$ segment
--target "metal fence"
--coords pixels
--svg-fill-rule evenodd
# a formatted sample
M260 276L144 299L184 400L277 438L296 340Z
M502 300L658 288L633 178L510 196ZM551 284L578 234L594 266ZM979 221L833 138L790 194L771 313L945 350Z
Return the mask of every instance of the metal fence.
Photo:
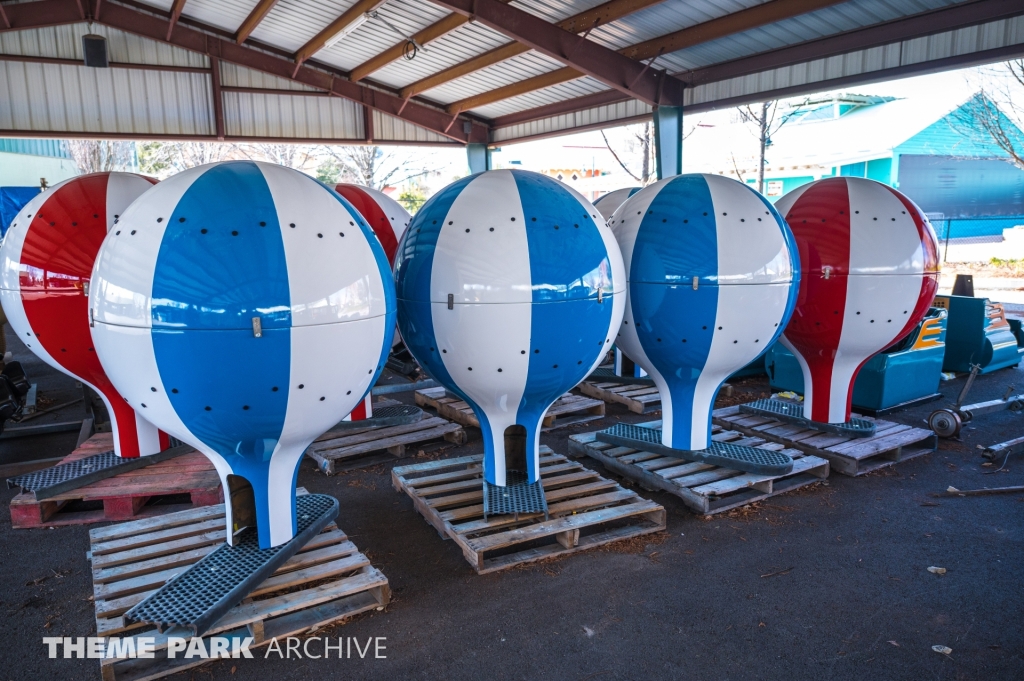
M938 237L943 262L952 261L989 261L993 258L1008 260L1024 260L1024 229L1019 237L1014 233L1004 234L1004 230L1019 226L1024 227L1024 214L1016 216L1002 216L959 218L930 217L930 221Z

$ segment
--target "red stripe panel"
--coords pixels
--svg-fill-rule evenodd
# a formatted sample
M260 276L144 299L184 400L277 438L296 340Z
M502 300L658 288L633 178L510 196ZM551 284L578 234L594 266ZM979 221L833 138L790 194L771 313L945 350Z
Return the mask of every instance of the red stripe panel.
M20 288L26 316L38 342L68 372L93 386L104 395L112 410L111 418L116 420L121 457L138 458L139 450L134 411L111 385L95 353L88 322L88 303L83 288L90 277L93 264L106 233L106 192L109 174L103 173L77 178L54 191L37 212L28 228L21 257Z
M370 225L382 245L388 260L389 264L393 265L398 246L398 241L391 221L371 195L360 188L352 185L338 184L335 190L351 203Z
M845 178L834 178L817 182L798 198L785 217L793 232L798 247L802 272L799 291L794 313L785 331L785 336L800 353L810 369L813 389L811 420L828 422L833 363L841 339L846 300L850 253L850 217L849 194ZM830 279L825 279L822 273L825 266L831 267Z

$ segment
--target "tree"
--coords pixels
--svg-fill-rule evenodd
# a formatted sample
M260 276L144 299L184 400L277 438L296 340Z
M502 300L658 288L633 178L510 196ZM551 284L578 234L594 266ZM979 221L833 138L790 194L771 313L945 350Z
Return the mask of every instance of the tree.
M415 214L418 210L425 202L427 198L424 188L419 183L412 183L399 195L398 202L403 205L410 214Z
M1024 171L1024 135L1021 131L1024 126L1024 58L1003 63L994 70L982 72L983 79L978 91L965 105L957 109L949 120L951 127L960 134L982 146L993 145L1008 157L1007 161Z
M650 121L641 125L629 126L625 152L632 156L630 164L625 163L620 156L613 148L603 129L601 134L607 148L621 168L631 177L643 186L648 185L653 179L655 145L653 125ZM639 164L638 174L633 172L629 166Z
M284 143L261 143L253 144L238 145L239 152L251 159L264 161L303 171L309 166L317 161L317 153L318 147L305 145Z
M217 142L143 142L138 145L139 168L141 172L163 178L189 168L225 160L239 153L234 144Z
M89 173L113 171L130 171L136 167L136 156L135 143L130 141L92 140L64 140L63 144L81 172L85 174Z
M432 163L418 154L397 149L385 150L382 146L368 145L364 146L324 146L325 153L338 163L342 180L377 189L400 184L429 174L434 170Z
M737 108L741 119L745 123L753 125L756 131L759 147L757 171L757 191L764 193L764 177L766 162L766 148L771 145L771 135L784 125L786 121L786 116L776 121L778 106L777 100L754 105L748 105ZM742 175L739 181L743 181ZM735 157L733 163L735 168ZM736 172L740 174L737 167Z

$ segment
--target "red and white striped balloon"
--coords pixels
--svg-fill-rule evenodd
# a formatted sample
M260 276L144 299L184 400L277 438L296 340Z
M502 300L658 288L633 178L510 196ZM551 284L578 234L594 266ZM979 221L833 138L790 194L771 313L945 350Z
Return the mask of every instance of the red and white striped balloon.
M924 318L936 293L938 280L937 238L925 215L909 198L887 185L863 178L839 177L815 181L786 194L775 204L793 230L799 252L801 269L800 287L794 313L780 341L796 355L802 368L805 387L805 416L815 422L844 423L850 418L853 383L864 362L908 334Z
M88 286L95 259L108 231L132 202L155 184L155 179L124 172L103 172L75 177L60 183L31 200L14 219L0 250L0 298L12 328L31 351L46 363L92 387L104 401L111 419L116 454L127 459L157 453L168 446L168 437L138 415L111 384L94 348L88 310Z

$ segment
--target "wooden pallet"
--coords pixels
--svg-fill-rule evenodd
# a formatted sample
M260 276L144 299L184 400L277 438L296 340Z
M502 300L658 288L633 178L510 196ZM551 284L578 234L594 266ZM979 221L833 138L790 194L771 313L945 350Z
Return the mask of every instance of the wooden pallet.
M68 491L38 502L31 493L20 492L9 504L13 528L26 528L91 523L157 516L189 508L221 503L223 499L220 479L212 463L202 453L194 452L127 472ZM112 433L98 433L90 438L60 462L65 463L113 449ZM67 507L76 501L102 503L102 510L73 510ZM154 503L169 501L178 503Z
M605 414L605 405L603 401L569 393L566 393L549 408L542 423L542 432L603 418ZM439 415L467 427L481 427L478 420L470 405L458 398L447 394L443 386L415 391L415 400L418 405L435 409Z
M423 419L415 423L381 428L360 428L328 431L322 435L306 450L306 454L316 462L322 472L328 475L343 471L402 458L410 446L441 439L458 445L465 444L467 437L462 426L442 418L430 417L425 414Z
M223 543L225 536L224 504L90 530L90 539L97 637L154 637L156 641L155 659L101 659L101 670L103 681L135 681L160 678L208 662L200 658L167 658L166 645L169 636L192 637L185 629L170 630L160 634L150 625L124 623L123 613ZM274 637L287 637L373 609L381 609L391 600L388 581L333 522L203 635L205 646L211 636L233 639L253 637L252 648L268 644Z
M712 440L783 452L794 458L794 468L789 474L777 476L756 475L703 463L684 462L679 459L596 441L596 433L585 433L569 436L569 454L588 456L600 462L608 469L636 482L648 490L664 490L680 498L690 509L705 515L712 515L815 483L827 478L830 468L827 460L754 437L747 437L740 433L713 426ZM660 426L661 420L639 425L655 427Z
M761 416L740 413L738 405L713 411L713 422L723 427L776 442L828 460L832 470L850 476L857 476L929 453L937 448L938 438L933 431L864 416L857 417L876 422L876 434L866 438L854 438L819 431Z
M572 553L618 540L665 530L666 516L664 508L576 463L542 445L541 450L541 477L548 503L550 519L545 521L543 514L493 516L483 520L482 489L482 454L393 468L392 481L396 490L408 494L415 508L443 537L452 539L479 575L550 557Z
M634 385L625 385L620 383L590 382L583 382L578 387L583 394L606 402L612 402L624 405L632 412L639 414L645 414L661 410L661 401L659 392L656 386Z

